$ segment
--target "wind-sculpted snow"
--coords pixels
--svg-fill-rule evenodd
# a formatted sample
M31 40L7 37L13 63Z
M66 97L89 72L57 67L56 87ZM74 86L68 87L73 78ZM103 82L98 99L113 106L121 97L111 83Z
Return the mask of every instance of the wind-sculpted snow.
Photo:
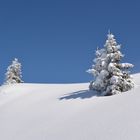
M139 140L140 136L140 95L140 74L134 75L135 88L125 93L112 96L108 96L104 97L99 96L94 92L89 91L88 88L89 83L75 84L18 84L2 86L0 89L0 140Z

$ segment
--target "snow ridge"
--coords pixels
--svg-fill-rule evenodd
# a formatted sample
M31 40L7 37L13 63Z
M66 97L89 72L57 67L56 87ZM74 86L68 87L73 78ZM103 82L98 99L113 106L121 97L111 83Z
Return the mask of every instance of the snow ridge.
M90 92L88 89L88 83L78 84L20 84L6 85L1 87L0 90L0 139L3 140L69 140L111 140L136 140L140 138L140 129L139 131L140 123L140 93L139 95L140 87L140 74L133 75L134 78L135 88L125 93L112 96L101 97L97 96L95 92Z

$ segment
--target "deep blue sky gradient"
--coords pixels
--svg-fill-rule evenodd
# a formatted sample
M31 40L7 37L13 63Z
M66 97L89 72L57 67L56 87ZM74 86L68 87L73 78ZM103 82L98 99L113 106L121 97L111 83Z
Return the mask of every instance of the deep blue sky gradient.
M22 64L23 80L28 83L62 83L85 82L89 82L93 77L84 71L91 67L94 56L94 51L98 46L102 48L105 42L108 29L116 36L117 42L123 46L122 51L125 55L124 62L132 62L135 66L133 72L140 72L140 1L123 0L101 0L52 0L7 0L3 1L0 1L0 83L3 83L5 77L4 75L8 66L16 56Z

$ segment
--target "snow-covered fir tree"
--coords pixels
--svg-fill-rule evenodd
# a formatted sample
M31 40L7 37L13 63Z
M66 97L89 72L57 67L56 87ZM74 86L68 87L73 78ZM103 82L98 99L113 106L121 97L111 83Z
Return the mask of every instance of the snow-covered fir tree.
M96 90L101 95L111 95L116 94L127 91L133 88L134 85L128 69L133 67L133 65L129 63L121 63L121 59L123 58L123 55L120 50L121 49L121 45L118 45L115 39L113 34L109 33L108 32L108 37L104 46L104 48L96 50L96 57L94 60L94 64L90 70L86 71L94 76L94 80L90 82L90 87L89 85L90 90Z
M24 81L21 80L22 76L21 73L22 75L21 68L21 63L19 63L17 58L15 58L12 62L12 63L7 69L7 71L5 75L6 75L5 84L12 84L17 83L21 83Z

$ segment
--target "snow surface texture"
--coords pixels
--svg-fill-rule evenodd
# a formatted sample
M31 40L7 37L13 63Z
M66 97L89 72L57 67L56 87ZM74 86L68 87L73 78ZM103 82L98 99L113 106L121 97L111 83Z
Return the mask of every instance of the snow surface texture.
M0 88L0 140L139 140L140 138L140 97L139 90L140 92L140 74L135 74L137 75L133 75L135 84L135 88L125 93L112 96L98 97L95 93L88 91L88 87L89 83L75 84L23 84L5 85Z

